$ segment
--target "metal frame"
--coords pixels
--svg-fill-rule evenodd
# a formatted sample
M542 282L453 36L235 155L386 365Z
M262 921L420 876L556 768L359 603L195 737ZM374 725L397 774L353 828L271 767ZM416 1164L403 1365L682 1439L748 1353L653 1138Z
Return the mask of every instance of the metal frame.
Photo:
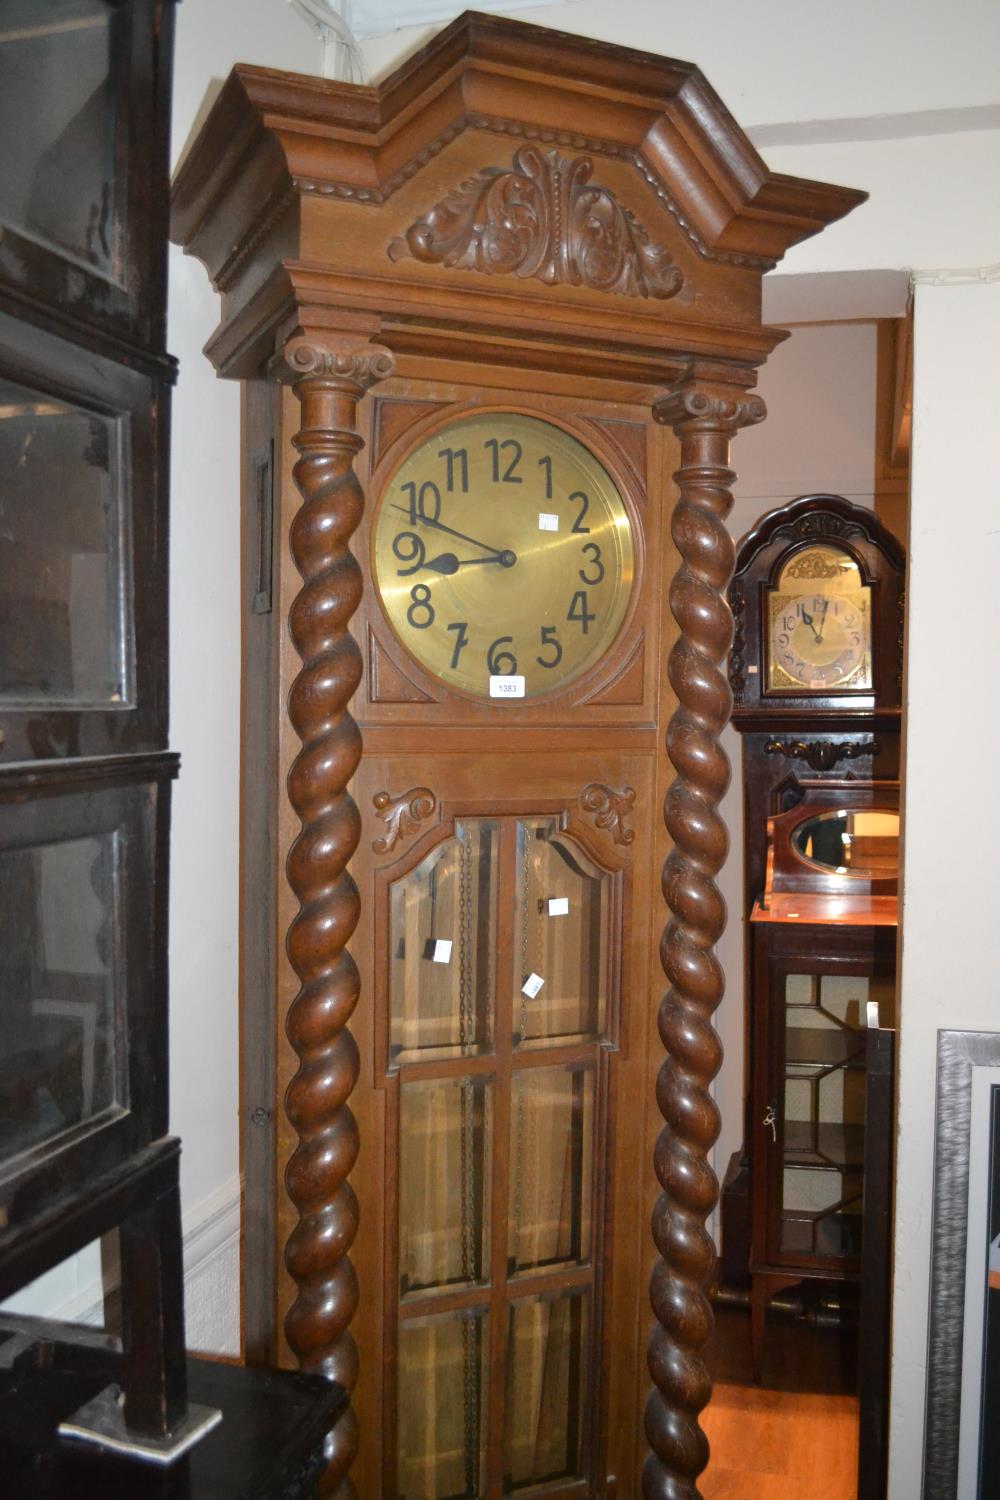
M966 1268L972 1085L973 1069L1000 1066L1000 1033L941 1030L938 1035L935 1142L924 1455L922 1500L957 1500Z

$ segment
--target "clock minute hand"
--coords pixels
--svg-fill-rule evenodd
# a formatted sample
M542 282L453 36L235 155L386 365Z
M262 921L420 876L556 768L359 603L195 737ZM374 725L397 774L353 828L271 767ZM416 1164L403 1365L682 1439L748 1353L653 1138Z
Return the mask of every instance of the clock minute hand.
M393 507L409 517L412 524L420 524L440 531L483 549L498 559L504 555L503 551L477 539L471 537L435 519L421 514L414 517L409 508L393 503Z
M817 638L818 642L822 643L823 637L823 633L825 629L825 622L830 602L829 598L825 598L823 602L823 610L820 622L820 629Z

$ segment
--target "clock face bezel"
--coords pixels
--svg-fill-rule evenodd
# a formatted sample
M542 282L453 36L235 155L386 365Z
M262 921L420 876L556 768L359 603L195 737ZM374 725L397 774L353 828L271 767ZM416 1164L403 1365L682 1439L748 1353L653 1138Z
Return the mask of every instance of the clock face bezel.
M552 705L584 706L601 692L631 660L637 636L637 622L645 572L645 535L642 510L646 496L640 480L595 432L583 430L583 421L522 401L446 402L426 420L416 422L388 445L372 468L371 489L378 496L370 511L367 542L368 574L380 621L405 655L407 676L412 674L414 685L433 694L433 701L440 704L452 699L482 711L495 712L506 721L525 712ZM466 420L490 417L524 419L553 429L581 447L595 465L604 471L620 500L629 524L632 576L625 608L616 630L596 659L550 688L518 698L493 698L448 680L414 654L405 636L398 630L379 587L376 546L382 509L401 470L416 453Z
M760 665L761 693L764 700L785 702L790 699L812 700L830 698L843 698L850 701L870 699L877 693L877 672L876 629L878 598L878 581L872 578L863 558L848 544L838 537L811 536L779 553L761 587L760 610ZM817 550L839 553L851 562L859 578L858 592L866 594L865 638L858 667L867 667L864 680L857 684L841 681L805 681L797 679L776 661L773 627L775 596L781 592L780 582L797 556ZM774 684L771 671L775 665L791 680L786 684ZM814 592L822 594L821 579L817 579Z

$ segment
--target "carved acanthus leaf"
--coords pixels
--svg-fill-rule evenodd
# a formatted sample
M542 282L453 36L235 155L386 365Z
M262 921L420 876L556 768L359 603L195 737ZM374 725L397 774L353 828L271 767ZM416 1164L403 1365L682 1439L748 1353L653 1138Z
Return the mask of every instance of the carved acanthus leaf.
M804 760L814 771L826 771L831 769L841 760L851 760L877 755L880 747L874 739L838 742L821 740L809 741L798 740L784 741L773 738L767 741L764 748L766 754L779 754L789 759Z
M636 793L632 786L617 790L600 783L591 783L582 790L578 800L582 809L591 816L597 828L609 832L614 843L624 846L630 845L635 839L635 831L627 826L626 819L634 806Z
M672 298L680 289L684 278L665 247L651 242L645 229L609 190L589 183L594 164L590 157L562 158L557 151L526 146L514 153L512 169L484 168L463 182L387 248L393 261L410 254L420 262L537 279L549 285L565 284L634 297Z
M381 815L387 830L385 834L373 841L373 852L384 854L391 852L400 840L411 836L423 821L433 815L437 806L437 800L434 793L427 787L416 787L394 798L388 791L379 791L373 798L373 806Z

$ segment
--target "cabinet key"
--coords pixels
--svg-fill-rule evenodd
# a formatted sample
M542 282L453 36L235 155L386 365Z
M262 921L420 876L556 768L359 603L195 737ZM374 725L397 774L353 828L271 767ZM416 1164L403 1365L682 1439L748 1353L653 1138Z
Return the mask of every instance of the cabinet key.
M771 1129L773 1142L776 1143L777 1138L776 1125L776 1108L774 1104L769 1104L762 1121L763 1125Z

